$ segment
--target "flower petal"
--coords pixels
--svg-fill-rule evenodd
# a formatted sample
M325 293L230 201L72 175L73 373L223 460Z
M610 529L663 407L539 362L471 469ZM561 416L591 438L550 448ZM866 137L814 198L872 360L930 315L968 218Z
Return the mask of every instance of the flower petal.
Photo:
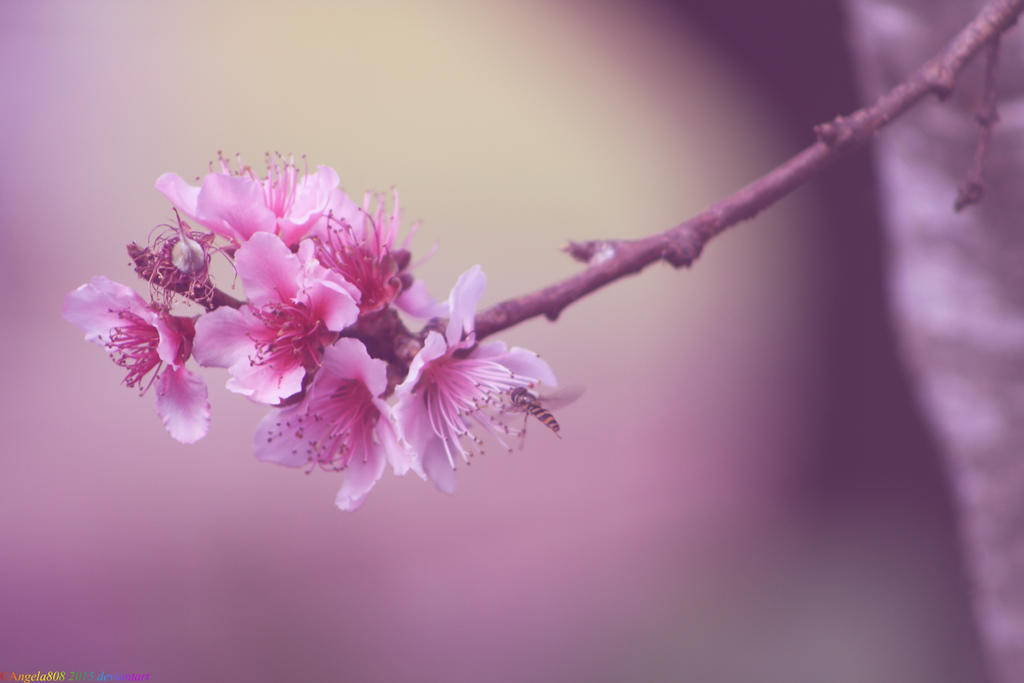
M258 232L273 232L276 227L276 215L266 206L262 185L257 181L245 176L236 176L219 173L211 173L205 177L197 198L197 220L215 232L240 243L244 242Z
M148 319L144 314L148 311L145 301L131 288L102 276L99 275L66 295L63 304L63 318L85 330L85 339L93 343L106 344L109 340L110 331L125 324L121 312L127 310Z
M319 165L315 173L304 176L299 182L295 190L294 200L287 215L277 220L278 233L283 241L290 246L302 238L312 225L326 210L339 183L337 172L329 166Z
M450 294L449 301L449 313L450 317L445 336L450 347L460 341L463 335L472 332L477 304L486 286L486 277L479 265L475 265L459 277Z
M265 331L265 326L253 317L246 305L240 310L223 306L200 317L196 324L196 332L193 351L193 355L202 366L229 368L243 360L247 361L255 352L254 334Z
M328 280L317 280L307 290L310 309L318 319L323 320L324 324L329 330L337 332L342 330L355 322L359 314L359 308L351 294L344 286Z
M156 181L155 188L162 193L169 201L189 218L198 222L197 213L197 206L200 187L188 185L177 173L164 173Z
M254 453L259 460L273 462L290 467L301 467L308 464L310 455L309 440L315 440L315 436L307 433L300 428L305 419L306 403L301 401L299 404L271 411L259 422L254 437Z
M307 236L325 240L327 235L328 222L325 216L330 215L334 221L353 226L358 235L362 235L362 227L365 217L359 205L354 201L341 189L335 188L329 194L326 206L322 214L308 231Z
M210 421L210 407L205 381L198 375L182 367L166 367L157 384L157 401L156 410L169 434L178 441L187 444L194 443L206 435Z
M362 342L353 338L341 338L326 350L321 361L321 368L317 378L318 384L327 377L343 379L359 379L365 384L372 398L380 395L387 389L387 363L382 360L371 358Z
M401 384L396 387L396 394L410 393L415 387L426 364L442 356L447 350L447 345L444 338L438 333L432 330L428 332L423 346L413 359L406 377Z
M453 494L455 490L455 470L450 463L440 439L433 439L427 446L422 456L423 468L426 475L435 485L438 490L448 494Z
M171 365L181 365L187 360L188 354L184 358L180 357L183 352L188 353L187 349L191 347L195 334L195 321L191 318L166 315L153 312L151 318L151 322L158 332L159 336L158 354L161 360Z
M257 233L236 252L236 267L250 302L257 307L270 302L292 302L298 291L298 284L302 269L299 259L277 236L269 233Z
M424 282L417 278L409 288L405 289L394 302L395 306L405 313L421 319L446 316L449 308L444 304L437 302L429 293Z
M305 375L305 369L300 365L278 366L268 363L254 363L247 358L239 361L228 368L231 376L226 383L226 388L230 391L244 395L257 402L273 406L302 390L302 381Z
M491 360L505 367L515 375L522 377L528 377L547 387L553 387L557 386L556 378L548 363L543 360L533 351L519 347L507 348L503 342L497 341L480 345L470 353L469 358Z
M408 393L401 396L393 409L393 413L401 435L410 447L412 462L411 467L422 477L429 478L441 490L447 493L454 493L454 469L449 461L442 442L433 430L422 395Z
M402 437L411 447L415 457L420 459L427 446L428 441L438 439L430 424L424 400L421 395L409 393L401 396L393 409L393 414Z
M426 476L415 463L407 443L400 439L397 426L392 415L391 406L379 399L374 399L375 404L380 412L380 416L376 428L376 432L380 445L393 469L395 475L402 476L412 468L422 477Z
M343 484L336 497L336 505L342 510L355 510L364 502L367 495L382 475L387 461L378 448L372 448L369 452L364 454L364 458L353 458L344 469Z

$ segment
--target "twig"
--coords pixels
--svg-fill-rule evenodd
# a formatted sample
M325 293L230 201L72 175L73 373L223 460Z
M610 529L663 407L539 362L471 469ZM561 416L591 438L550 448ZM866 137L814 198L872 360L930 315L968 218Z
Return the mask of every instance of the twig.
M999 34L988 43L986 50L986 62L983 86L983 95L982 102L976 114L976 120L979 127L977 145L963 185L959 189L953 208L958 211L981 200L984 194L983 177L984 162L987 155L994 124L999 121L996 106L996 76L999 52Z
M655 261L663 260L678 268L692 264L710 239L732 225L752 217L794 190L816 173L851 150L860 147L882 127L928 95L935 94L942 100L950 95L957 76L971 58L986 44L993 44L1000 34L1015 23L1024 6L1024 0L990 0L944 50L926 63L908 79L880 97L874 104L815 127L817 141L767 174L688 220L662 233L637 240L603 240L572 244L566 249L573 257L589 264L584 271L538 291L501 302L482 312L476 317L476 331L478 340L540 314L554 321L564 308L589 293L624 276L638 272Z

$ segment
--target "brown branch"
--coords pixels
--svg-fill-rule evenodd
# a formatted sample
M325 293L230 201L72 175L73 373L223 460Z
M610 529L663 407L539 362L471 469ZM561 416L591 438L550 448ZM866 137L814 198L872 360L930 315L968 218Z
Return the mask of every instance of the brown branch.
M999 34L988 43L986 50L986 62L983 86L982 102L976 114L976 120L979 127L977 145L964 183L960 188L953 208L958 211L981 200L984 194L983 177L984 162L987 155L993 127L998 121L996 106L996 76L999 52Z
M710 239L732 225L752 217L794 190L815 174L851 150L860 147L882 127L928 95L935 94L942 100L950 95L957 76L971 58L986 44L993 44L1000 34L1015 23L1024 6L1024 0L990 0L944 50L926 63L908 79L880 97L874 104L815 127L817 141L767 174L688 220L662 233L636 240L603 240L571 244L566 250L575 258L589 263L584 271L538 291L501 302L482 312L476 318L476 331L478 340L540 314L554 321L564 308L589 293L624 276L638 272L655 261L663 260L678 268L692 264Z

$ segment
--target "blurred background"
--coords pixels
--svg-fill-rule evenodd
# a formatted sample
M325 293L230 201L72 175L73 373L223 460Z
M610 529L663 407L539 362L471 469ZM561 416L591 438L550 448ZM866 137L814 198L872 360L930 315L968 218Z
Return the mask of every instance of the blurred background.
M690 272L656 266L567 308L559 322L531 321L500 336L541 353L564 383L585 385L584 397L558 413L562 441L534 422L524 451L490 454L459 470L457 495L445 496L417 478L385 476L359 512L342 514L332 504L341 480L255 461L251 432L266 409L224 390L225 372L205 370L214 411L210 435L193 447L171 441L154 413L154 397L120 387L121 371L59 315L64 294L98 273L138 287L123 247L173 216L152 182L165 170L195 178L221 149L260 166L265 151L292 152L337 169L349 194L399 187L406 221L422 220L413 252L439 251L416 272L442 298L461 272L478 262L489 276L484 305L538 288L579 268L559 250L568 240L643 236L673 225L766 171L811 141L810 126L858 106L838 6L810 0L650 2L295 2L74 3L48 0L0 5L0 79L6 159L0 183L0 272L7 343L0 480L0 671L142 671L155 680L602 681L961 682L981 677L943 474L900 370L883 298L883 254L868 152L852 156L767 212L717 238Z

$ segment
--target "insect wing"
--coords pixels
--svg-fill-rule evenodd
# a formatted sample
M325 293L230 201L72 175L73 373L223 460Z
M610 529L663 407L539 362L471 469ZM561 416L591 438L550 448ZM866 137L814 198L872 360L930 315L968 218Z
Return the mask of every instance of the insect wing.
M570 385L555 389L550 392L540 392L537 396L537 403L547 409L554 410L562 408L569 405L577 400L584 392L585 388L581 385Z

